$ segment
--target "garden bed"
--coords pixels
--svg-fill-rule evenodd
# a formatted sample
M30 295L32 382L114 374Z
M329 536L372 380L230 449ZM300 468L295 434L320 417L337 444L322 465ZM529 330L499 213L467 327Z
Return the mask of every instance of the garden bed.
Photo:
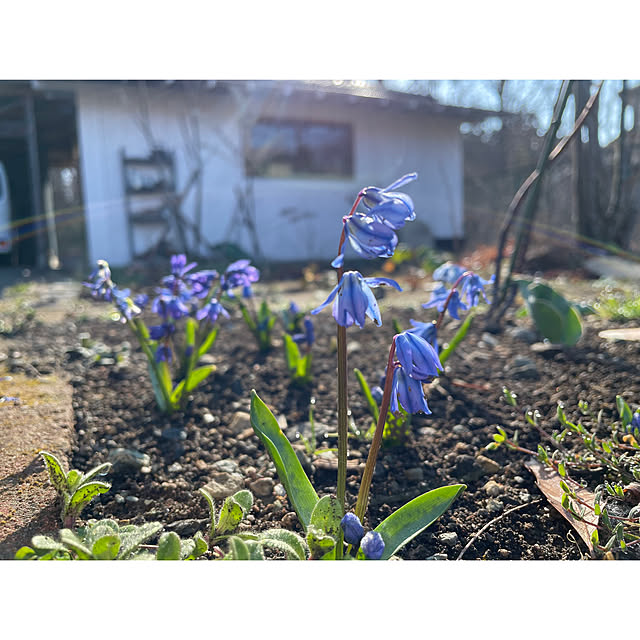
M336 447L336 438L323 435L336 430L335 323L327 309L316 320L312 387L305 389L290 385L280 340L268 355L261 355L238 315L224 324L207 360L218 368L192 395L186 410L167 417L157 411L144 357L126 327L100 318L70 318L56 325L28 326L8 343L23 356L9 364L17 371L65 374L72 383L77 439L71 466L85 471L103 461L116 462L108 477L113 487L83 510L83 519L109 517L134 523L158 521L183 536L207 529L208 507L198 489L208 484L247 487L256 499L247 523L254 531L276 526L302 531L264 448L251 429L247 414L253 388L279 419L285 433L295 442L297 432L309 436L309 409L312 405L319 449ZM483 333L481 317L476 318L466 339L447 363L446 374L427 389L432 416L415 415L407 445L382 448L374 476L367 519L373 526L411 498L439 486L463 482L468 486L449 511L398 553L405 560L457 558L474 535L491 521L512 508L522 506L488 528L464 553L464 559L579 559L588 555L585 546L562 516L545 499L525 465L526 456L502 448L490 453L484 450L499 425L510 434L519 428L521 445L535 450L541 435L522 418L523 408L538 409L547 432L557 428L556 403L563 400L568 416L578 418L578 400L585 400L596 412L602 408L605 418L616 419L615 395L620 394L634 407L640 398L640 342L609 342L597 336L600 330L613 327L596 316L586 317L584 335L576 347L562 349L536 344L528 322L511 316L500 336ZM426 310L383 309L383 326L348 329L349 370L358 367L372 386L379 383L393 333L392 317L406 328L410 319L432 319ZM331 453L312 455L298 439L299 454L319 495L336 492L336 457ZM347 480L347 502L354 506L360 477L369 446L364 437L350 440L350 464ZM349 404L356 427L365 432L372 422L354 376L350 375ZM519 410L508 405L502 397L504 385L518 396ZM454 334L456 322L440 330L444 340ZM97 362L94 358L98 342L108 347Z

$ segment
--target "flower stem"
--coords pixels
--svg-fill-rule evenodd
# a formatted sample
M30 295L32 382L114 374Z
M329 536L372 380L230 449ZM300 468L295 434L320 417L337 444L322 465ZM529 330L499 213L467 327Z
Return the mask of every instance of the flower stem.
M384 390L379 413L378 420L366 463L361 482L355 510L355 513L362 523L367 507L370 487L380 446L389 408L393 379L395 348L395 342L396 338L394 335L389 353Z
M472 271L465 271L456 281L450 291L447 297L442 311L440 312L436 322L436 331L440 328L451 298L457 287L464 278L475 273Z
M348 432L348 412L347 389L347 360L346 327L338 325L337 330L338 410L338 462L337 495L338 502L344 514L346 510L346 479ZM336 546L336 559L341 559L343 547L341 534Z

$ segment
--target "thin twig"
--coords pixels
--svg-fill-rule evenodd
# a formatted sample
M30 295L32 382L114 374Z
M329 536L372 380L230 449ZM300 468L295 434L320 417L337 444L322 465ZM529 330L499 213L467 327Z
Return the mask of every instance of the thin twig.
M475 534L471 538L455 560L457 561L462 559L462 557L475 541L478 538L491 526L506 516L518 510L534 504L542 502L541 498L531 502L519 505L509 509L497 517L490 521Z

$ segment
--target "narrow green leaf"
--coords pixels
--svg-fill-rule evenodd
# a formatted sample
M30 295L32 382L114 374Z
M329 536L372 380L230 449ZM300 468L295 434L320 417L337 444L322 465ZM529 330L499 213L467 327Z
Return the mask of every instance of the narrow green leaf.
M174 532L165 532L160 537L158 543L158 547L156 555L156 560L180 560L181 545L179 536Z
M208 352L215 341L218 333L218 327L215 327L207 336L197 352L198 358Z
M379 408L373 397L369 386L361 371L357 368L353 369L361 390L366 399L369 411L375 422L377 423L379 416Z
M185 346L188 347L190 346L193 347L195 343L196 330L198 326L198 322L192 317L187 317L185 324Z
M170 401L173 406L178 405L182 397L183 392L184 392L186 380L181 380L175 387L171 392Z
M101 475L105 475L110 469L112 465L110 462L106 462L98 465L82 476L82 483L85 484L94 478ZM69 473L71 474L71 470Z
M616 405L624 428L625 427L632 422L633 415L629 406L621 395L616 395Z
M290 375L297 373L298 369L298 365L301 357L299 347L288 333L284 333L283 336L286 364Z
M382 537L385 543L385 547L381 560L387 560L412 539L429 526L447 510L459 494L467 488L465 484L457 484L438 488L421 495L401 507L378 525L375 529Z
M115 560L120 548L121 542L120 538L116 535L108 535L100 538L92 545L92 554L95 560Z
M311 483L305 473L298 458L289 442L282 432L276 419L265 404L253 389L252 394L250 415L253 429L265 446L275 465L278 475L297 514L305 530L309 524L312 512L318 501L318 497Z
M247 325L251 331L255 333L257 328L255 323L251 317L245 305L240 303L240 310L243 317Z
M185 387L187 392L189 392L196 388L203 380L207 378L210 374L216 370L216 365L207 365L198 368L192 371L186 381Z
M210 516L209 537L212 538L215 534L216 512L215 503L213 498L206 488L203 487L198 490L205 499L209 507Z
M157 374L155 367L149 362L148 367L152 387L158 406L162 412L166 412L170 409L167 399L166 392L170 398L171 388L164 391L162 384Z
M45 463L51 483L58 492L59 494L63 495L68 492L67 476L63 469L59 460L54 455L44 451L39 452Z
M454 352L458 346L464 339L470 327L475 314L475 311L470 311L460 327L446 348L441 351L439 355L440 362L444 365L447 360Z

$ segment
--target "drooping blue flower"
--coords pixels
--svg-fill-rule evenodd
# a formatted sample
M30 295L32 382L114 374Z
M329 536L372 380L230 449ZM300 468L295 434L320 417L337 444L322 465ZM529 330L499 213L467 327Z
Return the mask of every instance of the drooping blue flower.
M390 205L380 217L385 219L389 225L397 225L391 227L397 229L404 225L404 221L410 221L416 218L412 199L406 194L395 190L416 179L418 174L414 172L403 176L384 189L372 186L364 188L362 191L363 196L362 201L364 206L370 211L383 204L390 203Z
M87 281L82 284L91 289L91 295L95 298L101 298L107 301L112 301L112 291L115 286L111 279L111 272L107 262L103 260L98 260L96 268L91 273Z
M436 307L439 312L444 311L444 306L450 293L450 290L443 286L433 290L431 299L422 305L423 308L429 308ZM447 308L452 318L459 320L458 309L467 310L468 306L461 301L458 290L456 288L453 292Z
M399 405L409 413L417 413L421 411L428 415L432 413L427 404L421 382L409 376L405 371L402 366L396 366L393 376L390 406L390 410L394 413L399 410Z
M400 287L394 280L387 278L364 278L358 271L349 271L344 273L340 281L331 292L325 302L310 313L317 314L334 300L332 312L335 319L339 325L347 327L356 324L363 329L366 314L379 326L382 322L378 305L371 288L383 285L389 285L401 291Z
M175 332L175 325L172 323L162 323L161 325L157 325L149 327L149 337L153 340L159 340L163 338L168 337Z
M384 392L382 387L376 385L370 389L371 393L371 395L376 403L377 403L379 406L382 401L383 396Z
M217 279L218 275L217 271L213 270L202 270L191 274L187 274L185 281L191 288L191 294L197 298L202 299L206 297L211 289L212 284Z
M358 517L354 513L348 512L342 519L340 523L344 534L344 539L346 543L352 545L357 548L360 544L360 542L364 535L364 529Z
M155 313L159 315L163 318L171 317L177 319L189 315L190 311L186 304L190 299L190 294L186 291L176 294L167 288L157 289L159 295L153 300L151 309Z
M133 298L133 303L137 306L142 310L145 308L148 303L150 297L146 294L139 294Z
M112 287L111 292L113 302L122 315L121 321L125 322L128 320L132 320L133 317L140 315L141 310L133 301L130 297L130 289L119 289L115 286Z
M163 361L170 362L172 361L172 352L169 346L165 344L159 344L156 350L155 357L155 361L158 363Z
M395 337L396 355L405 372L414 379L419 380L426 380L438 375L438 370L443 370L443 367L433 346L418 335L406 331L399 334Z
M464 278L461 288L467 304L471 307L478 306L480 295L482 295L486 303L490 305L490 301L487 298L484 288L485 285L492 284L495 280L495 273L489 280L485 280L475 273L472 273Z
M313 323L311 319L306 315L303 321L304 333L299 333L292 335L292 339L299 344L306 343L310 348L315 340L315 332Z
M343 219L344 230L350 244L356 253L363 258L368 259L392 257L399 240L393 229L374 216L362 213L356 213ZM336 268L341 267L344 261L344 251L334 259L331 265Z
M242 297L247 299L253 297L253 290L251 286L249 285L244 285L242 291Z
M242 259L230 264L225 271L221 279L221 285L223 292L241 286L246 286L259 280L259 270L252 266L248 259Z
M410 321L413 326L412 328L407 330L407 332L412 333L419 336L431 344L437 353L438 351L436 322L429 322L425 323L411 319Z
M633 415L630 425L634 428L639 428L640 430L640 411L636 411Z
M433 280L447 283L453 285L466 270L465 268L448 260L437 268L436 268L432 276Z
M360 543L360 546L367 560L378 560L381 558L384 551L385 545L383 538L377 531L370 531L365 534Z
M216 298L211 298L211 300L196 312L196 320L201 320L207 318L211 324L215 324L219 316L222 315L227 318L229 318L228 312Z

